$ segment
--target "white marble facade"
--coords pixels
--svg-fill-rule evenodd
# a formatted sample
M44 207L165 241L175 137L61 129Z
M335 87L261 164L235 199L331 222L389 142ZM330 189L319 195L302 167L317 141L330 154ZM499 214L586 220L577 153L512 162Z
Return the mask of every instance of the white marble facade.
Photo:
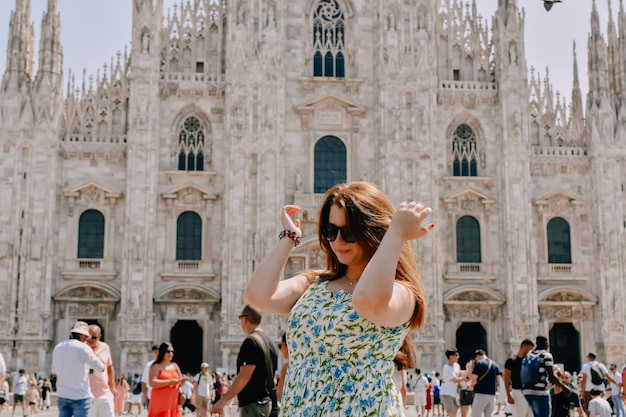
M159 0L134 0L132 47L82 87L62 75L61 19L52 0L41 22L41 44L35 57L29 0L16 0L0 94L0 323L0 349L11 368L48 372L51 349L78 318L101 323L119 370L140 372L152 343L176 338L178 353L187 345L195 345L189 351L217 367L232 367L242 335L237 318L248 276L278 238L278 209L285 203L302 204L304 237L287 268L292 272L323 264L316 240L316 144L329 135L345 147L345 179L375 181L396 202L414 198L434 207L435 235L415 243L429 300L427 325L415 335L423 369L440 366L446 346L461 345L468 329L482 329L482 346L501 363L523 338L545 333L562 345L563 332L574 335L574 365L590 349L609 361L623 362L626 336L624 249L626 148L626 40L618 37L614 26L604 40L594 5L588 67L590 85L584 109L577 74L567 106L525 62L523 34L526 24L516 0L502 0L490 26L477 19L475 9L451 0L285 0L253 1L187 0L168 21ZM195 261L179 260L176 255L177 219L185 212L195 212L201 223L201 257ZM81 259L77 253L80 217L91 209L104 217L103 255ZM568 223L571 262L549 263L547 227L555 217ZM480 262L459 262L457 224L466 215L478 223ZM199 143L181 142L181 132L192 136L202 131L203 167L179 171L179 156L197 155ZM268 315L263 326L278 338L284 327L284 320ZM472 161L473 175L455 175L455 157ZM619 20L617 33L624 33L626 18ZM333 57L327 62L316 57L319 53Z

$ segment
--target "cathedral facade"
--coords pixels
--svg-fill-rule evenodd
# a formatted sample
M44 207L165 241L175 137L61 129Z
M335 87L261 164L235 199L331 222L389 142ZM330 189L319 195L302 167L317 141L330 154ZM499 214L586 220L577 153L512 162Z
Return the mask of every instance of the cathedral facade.
M195 371L202 360L232 370L243 335L238 318L248 277L278 239L280 207L289 203L302 205L303 242L292 254L285 275L326 264L317 241L317 208L326 189L340 181L369 180L379 185L396 204L412 198L433 207L434 234L414 243L428 299L427 323L415 336L422 369L439 368L446 347L457 346L465 359L479 346L501 364L526 336L549 335L553 355L569 370L578 370L586 352L594 349L603 360L623 363L626 334L624 249L626 152L626 15L621 7L617 24L610 19L606 39L601 35L595 1L592 12L588 62L589 89L584 107L574 59L574 83L569 105L525 63L524 16L515 0L500 0L489 24L478 18L475 6L451 0L268 0L188 0L166 15L161 0L132 0L133 25L130 49L81 84L62 73L61 18L53 0L42 20L38 53L34 52L34 28L30 21L30 0L15 0L0 96L0 348L10 368L48 373L51 351L78 319L101 325L119 372L142 372L151 344L172 340L182 371ZM263 327L278 339L285 327L285 318L267 315Z

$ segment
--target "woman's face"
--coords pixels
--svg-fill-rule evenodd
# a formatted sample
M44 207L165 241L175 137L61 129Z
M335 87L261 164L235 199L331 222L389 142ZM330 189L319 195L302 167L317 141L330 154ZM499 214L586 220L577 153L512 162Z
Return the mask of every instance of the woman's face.
M340 263L351 267L360 265L364 268L367 263L367 259L365 258L363 249L358 242L353 243L349 243L344 240L341 232L338 232L335 241L329 242L331 248L337 257ZM333 205L330 210L328 223L336 226L340 228L349 226L348 224L345 213L340 207Z

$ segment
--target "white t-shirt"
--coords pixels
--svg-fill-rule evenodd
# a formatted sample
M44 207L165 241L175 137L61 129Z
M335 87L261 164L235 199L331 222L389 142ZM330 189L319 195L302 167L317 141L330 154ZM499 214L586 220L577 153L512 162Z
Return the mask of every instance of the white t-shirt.
M601 397L597 397L590 400L588 409L589 411L588 415L591 417L595 416L602 417L611 417L612 413L612 410L610 405L605 399Z
M449 363L444 365L442 374L440 390L440 395L445 395L455 397L457 396L457 391L458 383L453 381L453 379L458 378L460 374L461 370L459 363L453 363L451 366Z
M210 399L212 398L213 384L212 376L208 373L205 375L199 373L194 377L194 381L198 383L197 392L198 397L205 397Z
M57 374L57 392L59 397L74 400L93 398L90 388L89 379L89 369L100 372L105 371L105 364L96 356L91 348L86 344L74 339L69 339L58 344L54 349L52 355L52 373Z
M417 380L414 386L413 387L413 391L417 394L425 394L429 383L427 378L423 375L422 375L417 376L416 374Z
M22 375L18 375L13 385L13 390L14 394L23 395L25 395L29 387L29 381L27 373Z
M146 365L143 371L141 378L141 382L145 384L146 384L147 389L146 396L149 400L150 399L151 391L151 387L149 383L149 372L151 367L155 360L150 360Z
M600 363L597 361L591 361L584 364L582 368L580 373L586 374L586 381L584 391L590 391L594 389L597 390L604 391L605 387L604 384L599 385L595 385L592 383L591 372L591 366L598 364L604 375L608 374L608 371L604 364Z
M615 384L611 382L610 384L611 388L611 395L613 396L617 396L620 394L621 388L620 386ZM618 383L621 384L622 382L622 377L620 373L615 372L611 374L612 378Z
M5 373L6 373L6 364L3 356L0 352L0 374Z

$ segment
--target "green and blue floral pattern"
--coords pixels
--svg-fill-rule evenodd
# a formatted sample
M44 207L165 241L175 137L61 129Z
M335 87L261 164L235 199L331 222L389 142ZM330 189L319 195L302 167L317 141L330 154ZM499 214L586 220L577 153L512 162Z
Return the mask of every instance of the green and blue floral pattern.
M285 390L282 398L283 406L281 415L287 417L395 417L404 416L400 398L392 379L393 360L409 328L409 323L393 328L383 327L370 322L360 316L352 307L352 294L342 291L334 293L327 289L328 281L318 280L303 294L290 313L288 324L287 336L290 358L285 383Z

